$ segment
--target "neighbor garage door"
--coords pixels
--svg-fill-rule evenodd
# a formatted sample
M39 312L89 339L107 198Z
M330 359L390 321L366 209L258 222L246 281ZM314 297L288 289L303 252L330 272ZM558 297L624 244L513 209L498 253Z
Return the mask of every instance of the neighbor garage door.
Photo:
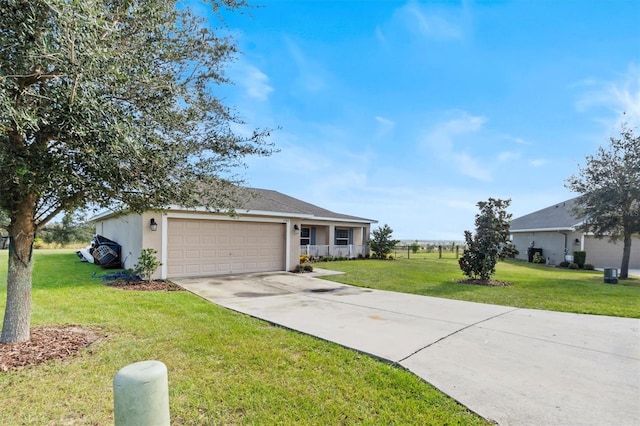
M623 243L620 239L616 244L610 243L606 237L602 239L598 239L592 236L585 237L584 249L586 252L586 263L590 263L597 267L611 267L620 268L622 260L623 250ZM640 268L640 244L640 239L634 238L632 241L629 268Z
M167 277L205 276L212 275L255 272L278 271L285 269L285 225L281 223L270 223L182 219L169 219L167 235Z

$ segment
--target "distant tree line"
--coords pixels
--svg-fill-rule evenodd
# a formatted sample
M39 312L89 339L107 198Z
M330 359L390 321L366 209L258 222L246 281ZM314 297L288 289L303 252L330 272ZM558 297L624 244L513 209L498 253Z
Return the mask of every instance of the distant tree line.
M91 241L95 233L95 225L91 222L77 220L71 213L66 213L60 222L53 222L47 225L40 230L36 237L35 245L38 246L39 240L47 244L53 244L63 246L74 244L84 243L88 245Z
M88 245L91 241L95 233L95 225L91 222L81 220L70 213L66 213L60 222L52 222L43 228L37 233L34 245L35 248L40 248L44 245L51 245L64 246L83 243ZM0 233L3 237L7 235L7 227L9 224L9 219L5 213L0 210Z

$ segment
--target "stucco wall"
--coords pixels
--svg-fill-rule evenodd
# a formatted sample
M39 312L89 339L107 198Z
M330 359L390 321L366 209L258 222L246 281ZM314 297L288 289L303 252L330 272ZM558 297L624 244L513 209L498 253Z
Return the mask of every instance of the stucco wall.
M128 214L122 216L114 217L101 220L96 223L96 233L114 241L122 246L122 251L121 255L124 268L132 268L136 263L142 248L143 240L143 235L142 216L137 214Z
M600 239L578 232L567 232L566 249L568 255L573 255L573 251L586 251L586 263L593 264L596 268L609 267L620 267L623 248L622 241L615 244L611 243L606 239ZM517 258L527 260L527 249L532 241L536 242L534 247L543 249L544 258L551 258L552 264L556 265L564 259L565 237L562 233L555 232L536 232L516 233L512 234L512 241L519 253ZM640 238L634 238L632 242L632 249L629 267L633 269L640 268Z
M143 214L131 214L99 220L96 224L96 232L101 235L117 242L122 246L122 256L124 268L133 268L143 248L151 248L157 250L157 258L166 263L164 247L167 243L167 221L168 217L203 218L214 220L230 220L229 216L201 212L197 213L193 212L172 210L163 213L155 212L147 212ZM294 230L294 225L303 226L316 226L316 244L332 244L331 240L333 236L335 227L353 229L353 244L367 244L371 225L355 222L347 222L309 221L298 218L275 217L265 216L250 216L246 215L233 220L263 222L271 222L275 221L286 224L287 240L288 244L285 255L287 268L292 269L299 263L300 249L300 232ZM156 279L162 277L165 272L161 266L155 274ZM157 224L157 231L152 231L150 225L152 217Z
M575 244L576 237L580 241L580 234L568 232L562 233L555 231L551 232L536 232L516 233L512 234L512 241L519 253L516 258L528 260L528 249L533 240L535 248L542 248L545 259L549 258L551 263L556 265L565 259L565 254L573 255L573 251L581 250L581 244Z

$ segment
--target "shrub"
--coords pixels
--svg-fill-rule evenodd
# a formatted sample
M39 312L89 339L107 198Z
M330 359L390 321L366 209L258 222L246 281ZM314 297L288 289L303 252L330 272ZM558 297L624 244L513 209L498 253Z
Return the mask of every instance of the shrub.
M595 268L596 267L592 264L590 264L586 263L585 265L584 263L584 269L587 270L594 270Z
M563 261L559 263L559 267L565 268L569 267L570 263L571 262L565 261Z
M152 281L152 277L157 268L163 264L156 259L157 250L149 248L144 248L146 249L142 249L141 253L138 259L138 263L134 267L134 272L139 275L149 283Z
M572 269L575 270L579 269L579 268L578 264L574 263L570 263L568 267L570 268L568 269Z
M540 264L545 264L546 262L544 256L543 256L538 252L536 252L533 257L533 263Z
M414 241L410 246L410 248L413 253L417 253L420 249L420 243L419 245L418 241Z
M373 230L369 244L371 249L381 258L383 258L392 251L395 247L400 241L398 240L394 240L392 237L393 230L386 224L382 227L380 227L375 230Z
M307 254L303 254L301 255L300 256L299 261L301 264L309 261L309 256Z
M586 251L575 251L573 252L574 256L574 263L575 263L580 267L578 268L583 268L586 260Z
M489 280L495 273L495 267L497 262L506 258L515 256L515 250L509 243L509 230L511 215L506 212L506 208L510 205L510 200L504 200L489 198L488 202L478 202L477 205L480 210L475 219L476 232L464 231L466 248L458 261L461 271L468 277L474 279ZM442 254L442 247L438 246L439 254Z
M307 263L308 264L303 265L303 268L305 272L311 272L313 271L313 267L312 265Z
M44 242L42 238L38 237L37 236L34 240L33 247L36 249L40 249L44 247Z

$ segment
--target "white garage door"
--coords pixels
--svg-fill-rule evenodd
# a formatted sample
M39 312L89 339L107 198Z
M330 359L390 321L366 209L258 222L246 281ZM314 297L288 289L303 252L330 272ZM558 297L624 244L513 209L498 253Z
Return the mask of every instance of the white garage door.
M285 225L281 223L269 223L183 219L168 219L167 238L167 277L184 277L255 272L280 271L285 269Z

